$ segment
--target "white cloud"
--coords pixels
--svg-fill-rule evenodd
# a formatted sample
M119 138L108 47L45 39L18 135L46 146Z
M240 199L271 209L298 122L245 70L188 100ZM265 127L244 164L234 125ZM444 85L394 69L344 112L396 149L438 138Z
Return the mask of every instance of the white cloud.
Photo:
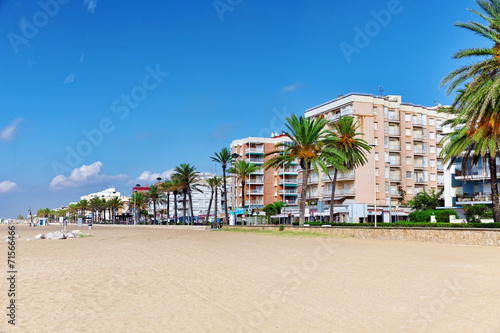
M98 161L90 165L83 165L82 167L74 169L69 177L63 175L59 175L53 178L50 184L50 190L60 190L66 188L74 188L90 184L98 184L106 182L113 181L124 180L127 176L123 174L115 176L108 176L103 173L102 169L103 165L102 162Z
M17 186L17 184L13 182L9 181L4 181L0 183L0 193L6 193L16 188Z
M97 5L98 0L84 0L84 2L87 6L87 12L94 14L95 14L95 9Z
M299 88L299 87L303 85L302 84L301 82L297 82L292 85L288 86L287 86L282 89L283 92L293 92Z
M162 181L166 179L170 179L171 175L175 172L172 168L171 170L168 170L161 173L154 173L149 171L145 171L137 178L129 182L129 184L140 184L143 186L155 184L157 182L157 178L160 177L162 178Z
M76 77L75 73L70 73L66 78L64 81L64 84L73 83L75 82L75 77Z
M15 137L15 133L18 127L24 120L23 118L16 118L12 123L0 130L0 139L5 142L10 141Z

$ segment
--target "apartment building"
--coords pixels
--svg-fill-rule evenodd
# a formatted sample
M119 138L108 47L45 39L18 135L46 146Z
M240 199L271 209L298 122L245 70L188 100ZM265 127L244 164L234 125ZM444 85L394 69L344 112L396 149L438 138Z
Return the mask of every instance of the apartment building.
M262 167L265 162L274 156L263 156L277 149L277 143L290 142L290 139L286 136L275 133L269 138L250 137L233 141L230 146L232 154L239 154L238 160L241 159L260 167L260 169L251 175L246 181L244 192L245 198L245 206L251 209L261 209L266 205L277 201L281 201L285 202L287 207L298 207L298 179L299 171L298 162L294 161L290 166L275 170L273 168L266 170ZM237 181L235 176L231 176L230 189L232 204L233 207L242 207L242 185Z
M377 215L382 215L381 210L385 210L391 205L393 209L405 201L411 200L416 193L433 189L438 190L444 187L445 179L443 162L439 155L442 149L440 142L443 137L443 122L448 118L448 114L438 113L438 107L427 107L402 102L401 96L375 96L367 94L351 93L305 111L305 117L323 117L333 124L342 116L352 116L358 122L359 132L365 134L361 137L373 147L368 157L368 163L358 169L338 174L334 204L363 203L370 205L368 210L371 217L367 220L373 220L374 206L377 205ZM321 173L312 175L308 192L308 200L322 202L329 208L332 183L329 176ZM333 179L333 168L329 174Z

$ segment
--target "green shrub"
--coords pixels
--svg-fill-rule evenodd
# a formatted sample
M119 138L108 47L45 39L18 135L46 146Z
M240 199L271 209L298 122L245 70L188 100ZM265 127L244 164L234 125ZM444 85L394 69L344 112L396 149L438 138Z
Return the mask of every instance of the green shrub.
M479 223L481 218L485 218L492 215L492 214L488 208L483 204L479 204L477 205L464 205L463 207L464 213L466 217L468 223Z
M453 215L457 218L459 217L457 212L453 210L449 209L447 210L438 210L434 211L436 218L436 222L441 223L449 223L449 216Z
M284 231L285 227L284 225L280 225L279 227L279 231Z
M414 223L419 222L430 222L431 218L431 214L432 215L434 211L428 210L426 211L415 211L409 214L409 218L408 219L409 221Z

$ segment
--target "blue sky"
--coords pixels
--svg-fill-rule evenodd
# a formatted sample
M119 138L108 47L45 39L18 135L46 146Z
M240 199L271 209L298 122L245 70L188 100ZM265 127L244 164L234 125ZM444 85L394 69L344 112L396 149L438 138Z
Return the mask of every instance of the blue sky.
M293 113L301 114L307 109L349 92L378 93L382 84L385 94L401 94L404 102L432 106L436 100L445 105L453 100L439 85L440 80L461 63L450 58L460 48L483 45L484 41L452 24L458 20L477 20L466 8L477 8L472 0L443 1L418 0L288 1L236 0L146 1L141 3L111 0L58 0L26 1L4 0L0 2L0 146L2 153L0 168L0 217L15 217L19 214L26 215L28 208L54 208L79 200L80 196L113 186L128 196L134 183L145 184L181 163L191 163L204 172L221 172L210 160L211 155L237 138L270 134L283 128L284 117ZM358 30L370 32L366 38L356 38Z

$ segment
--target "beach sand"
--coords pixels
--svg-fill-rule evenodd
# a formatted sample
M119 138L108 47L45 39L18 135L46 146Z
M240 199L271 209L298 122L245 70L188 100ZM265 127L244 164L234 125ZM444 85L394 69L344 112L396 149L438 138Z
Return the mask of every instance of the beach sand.
M500 332L500 249L496 247L461 246L445 244L368 240L350 238L286 237L224 231L167 230L155 227L126 227L94 225L93 230L79 229L95 237L61 240L26 240L40 233L59 230L59 225L32 228L18 225L15 230L22 236L16 242L16 306L16 327L7 324L8 281L4 278L0 284L1 315L0 331L11 332L424 332ZM2 270L7 273L7 226L0 226L1 243L0 254ZM79 228L72 225L69 230Z

